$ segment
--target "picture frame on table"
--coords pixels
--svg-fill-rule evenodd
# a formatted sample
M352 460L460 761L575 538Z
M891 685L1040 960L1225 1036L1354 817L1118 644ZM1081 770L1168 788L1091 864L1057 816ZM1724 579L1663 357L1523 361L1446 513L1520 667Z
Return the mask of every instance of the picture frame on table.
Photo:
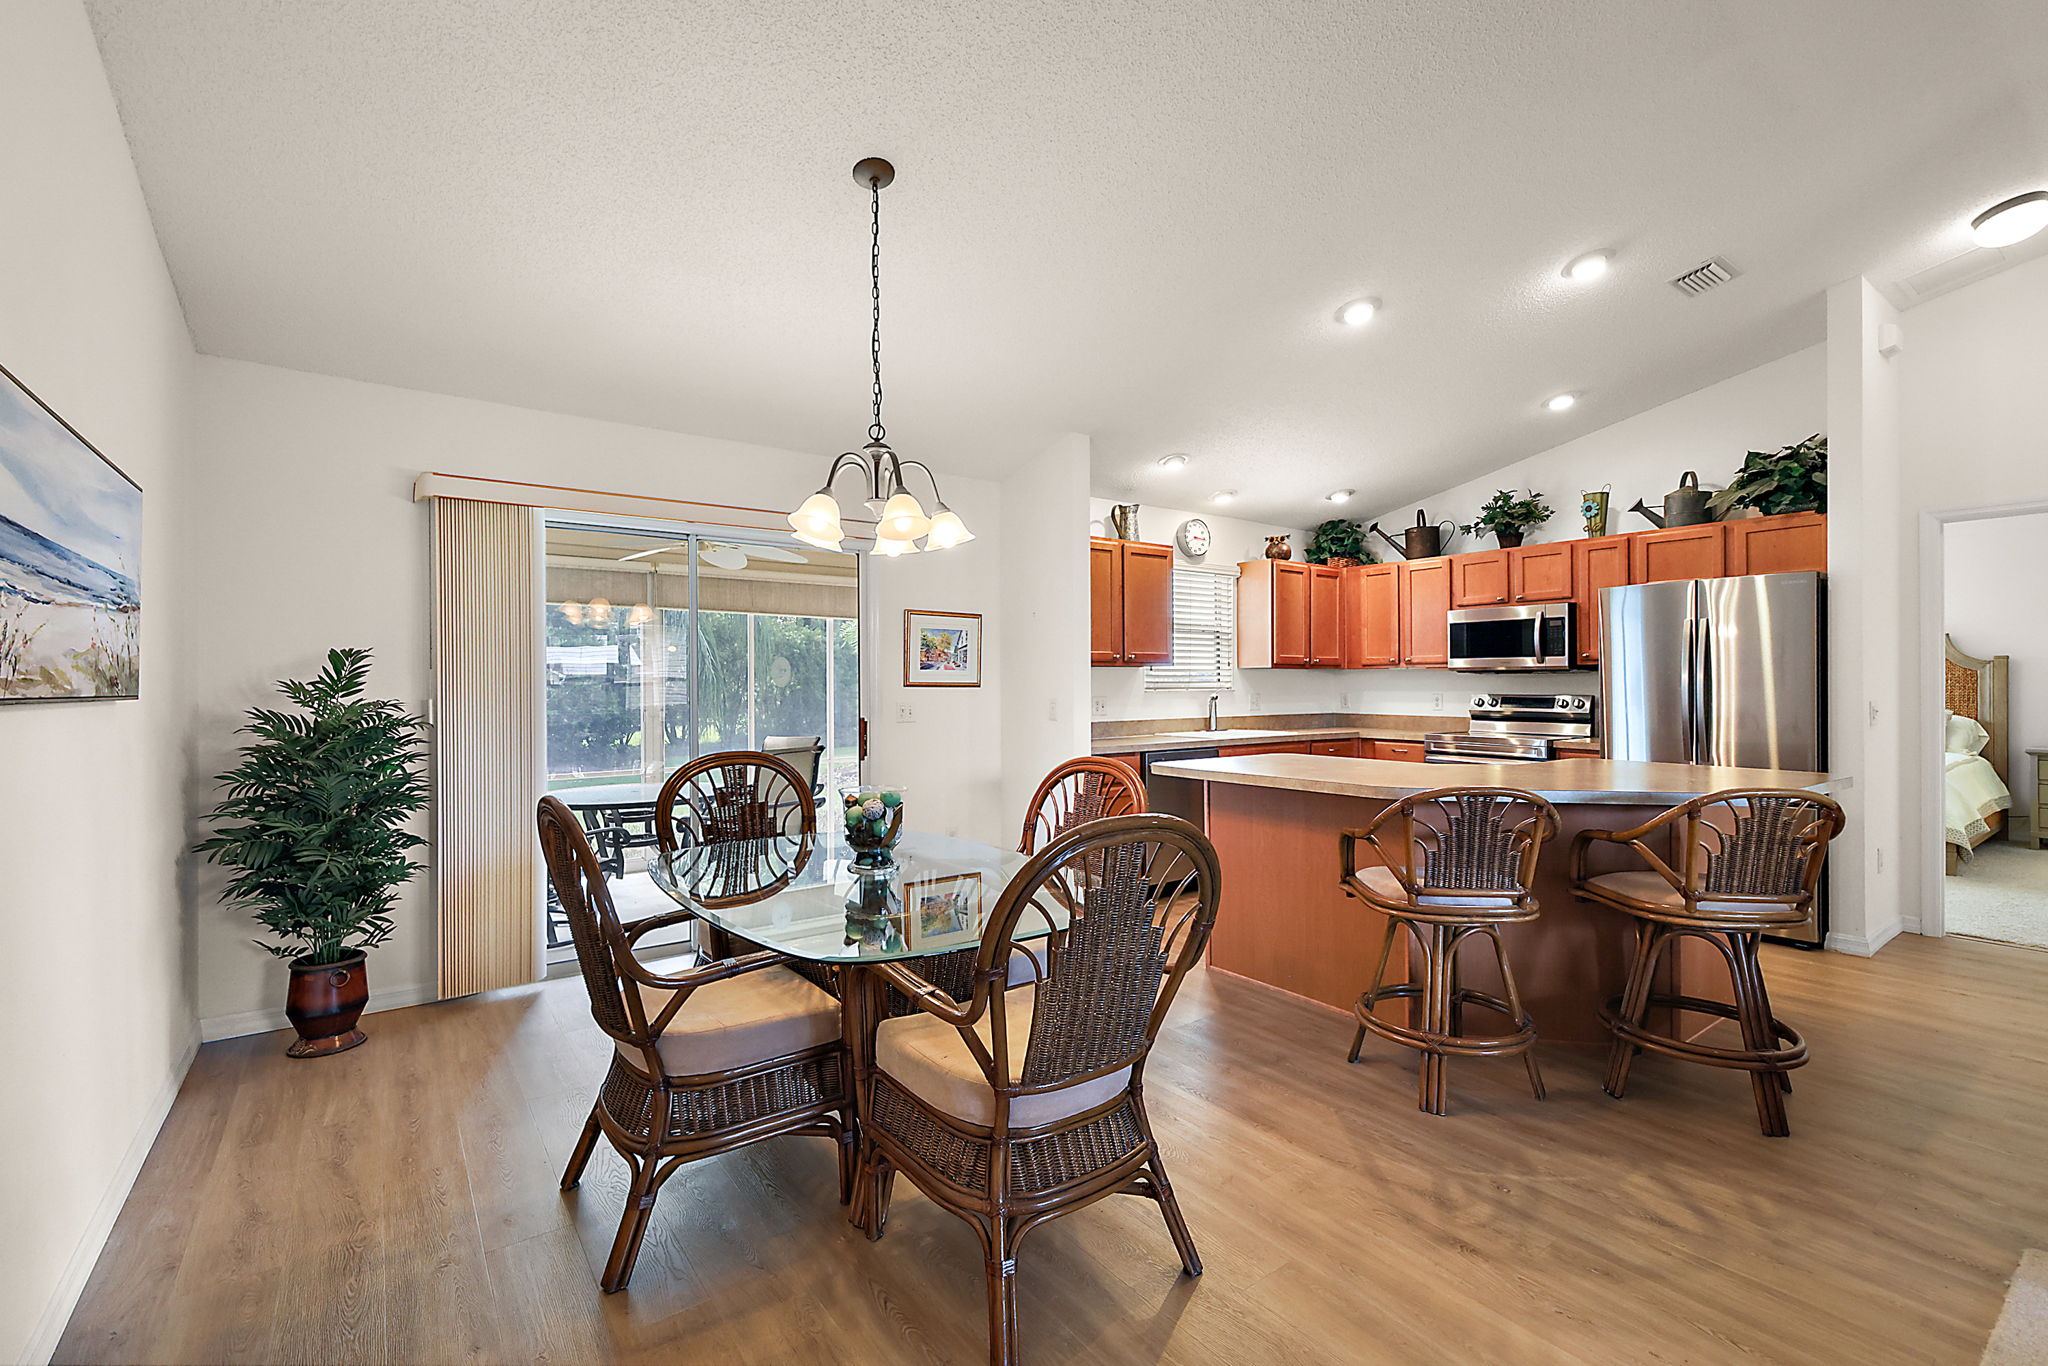
M983 930L982 917L985 889L980 871L905 882L902 891L905 913L906 942L912 950L927 951L978 944Z
M0 366L0 704L134 699L139 696L140 652L142 493L140 486L9 371Z
M982 614L911 609L904 612L904 686L977 687L981 685L984 629Z

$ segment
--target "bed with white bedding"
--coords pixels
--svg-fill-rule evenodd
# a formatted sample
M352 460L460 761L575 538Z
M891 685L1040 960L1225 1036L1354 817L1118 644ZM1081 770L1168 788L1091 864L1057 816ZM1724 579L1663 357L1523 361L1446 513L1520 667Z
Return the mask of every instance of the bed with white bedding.
M2009 789L2007 724L2008 656L1979 659L1960 650L1951 638L1945 638L1945 691L1948 710L1944 739L1945 835L1948 873L1954 875L1976 847L2003 830L2012 802Z

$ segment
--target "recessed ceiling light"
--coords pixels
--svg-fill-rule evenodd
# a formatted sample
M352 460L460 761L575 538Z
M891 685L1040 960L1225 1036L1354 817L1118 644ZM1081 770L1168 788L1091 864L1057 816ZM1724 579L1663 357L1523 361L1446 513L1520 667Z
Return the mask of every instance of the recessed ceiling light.
M1596 251L1577 258L1569 263L1562 272L1563 276L1577 283L1590 283L1603 277L1608 271L1611 258L1607 251Z
M1236 496L1236 490L1223 490L1212 494L1211 502L1215 504L1227 504L1233 501Z
M1354 495L1355 489L1339 489L1326 495L1326 501L1333 503L1343 503Z
M1156 462L1160 469L1170 472L1176 472L1185 467L1188 462L1188 456L1183 453L1175 453L1164 456Z
M1999 248L2025 240L2048 226L2048 191L2036 190L2007 199L1982 212L1971 221L1972 236L1978 247Z
M1545 401L1544 407L1551 412L1563 412L1573 407L1577 401L1578 395L1574 393L1561 393Z
M1378 311L1379 303L1377 299L1360 299L1346 303L1337 312L1337 320L1344 325L1352 327L1361 327L1372 321Z

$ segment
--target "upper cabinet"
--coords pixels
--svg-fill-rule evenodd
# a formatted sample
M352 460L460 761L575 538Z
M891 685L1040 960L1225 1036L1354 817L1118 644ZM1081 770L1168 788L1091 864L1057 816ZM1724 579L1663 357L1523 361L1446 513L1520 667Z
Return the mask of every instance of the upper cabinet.
M1405 664L1416 667L1439 666L1448 664L1448 613L1452 605L1454 559L1463 557L1440 558L1402 562L1400 566L1400 618Z
M1240 667L1308 667L1311 659L1311 567L1305 563L1261 559L1240 564L1237 600L1238 636L1238 660Z
M1308 580L1309 642L1309 667L1342 667L1342 591L1341 572L1338 568L1322 565L1310 565Z
M1509 602L1509 550L1497 549L1492 551L1473 552L1447 557L1451 575L1451 606L1461 608L1501 605Z
M1400 564L1375 564L1342 569L1342 666L1348 668L1396 668L1404 662L1400 601Z
M1091 599L1091 664L1103 666L1129 666L1171 663L1173 628L1172 597L1173 549L1169 545L1090 538Z
M1627 534L1569 541L1575 594L1577 627L1576 662L1582 665L1598 664L1599 659L1601 589L1625 585L1631 582L1631 544L1634 538Z
M1572 548L1575 542L1553 542L1537 545L1512 548L1504 552L1507 558L1509 600L1517 604L1571 601L1575 596L1576 578Z
M1728 574L1736 576L1805 571L1825 571L1827 564L1827 520L1824 514L1813 512L1726 521Z
M1639 584L1677 580L1727 577L1726 523L1709 523L1633 534L1630 539L1631 582Z

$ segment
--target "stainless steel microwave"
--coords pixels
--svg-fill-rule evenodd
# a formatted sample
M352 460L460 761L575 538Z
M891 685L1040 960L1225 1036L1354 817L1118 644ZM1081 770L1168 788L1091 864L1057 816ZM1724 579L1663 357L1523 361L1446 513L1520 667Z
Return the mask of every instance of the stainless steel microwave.
M1448 667L1454 670L1481 671L1559 670L1572 668L1575 615L1575 604L1566 602L1456 609L1448 613Z

